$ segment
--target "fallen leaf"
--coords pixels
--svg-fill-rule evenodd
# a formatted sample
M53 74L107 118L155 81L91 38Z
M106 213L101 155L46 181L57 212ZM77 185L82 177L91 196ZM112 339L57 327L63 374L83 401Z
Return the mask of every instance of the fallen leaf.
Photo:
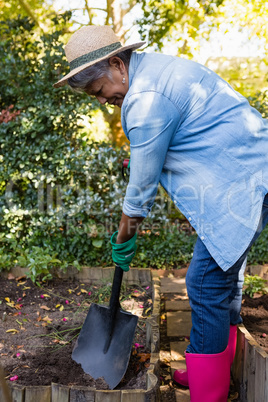
M64 306L62 304L61 307L60 306L59 311L63 311L64 310Z
M26 278L26 276L24 275L22 276L20 276L16 278L16 281L19 281ZM23 282L23 283L27 283L25 282L27 281Z
M62 305L60 304L58 304L54 307L58 308Z
M19 332L17 329L10 329L5 331L7 332L5 333L10 333L15 334Z
M146 362L149 358L150 360L150 353L139 353L136 355L140 358L140 362Z
M138 292L140 291L135 291L135 293L131 293L133 294L130 296L137 298L143 295L141 294L143 293Z
M79 290L82 292L80 293L89 293L84 289Z
M6 305L10 307L15 308L15 303L13 302L9 302L11 303L7 302Z
M44 310L50 311L51 309L45 305L39 307Z
M54 321L51 319L47 316L45 316L42 320L50 323L50 322Z
M43 294L44 297L46 297L50 298L51 296L47 294Z
M17 286L20 286L25 284L27 282L25 281L23 282L17 283Z
M10 298L8 297L6 297L5 300L10 303Z

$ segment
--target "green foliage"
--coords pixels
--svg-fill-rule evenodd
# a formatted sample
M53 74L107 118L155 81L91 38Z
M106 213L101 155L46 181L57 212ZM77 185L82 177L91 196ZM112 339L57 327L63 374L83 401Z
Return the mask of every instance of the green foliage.
M246 97L252 97L252 102L257 97L259 97L259 103L252 105L258 109L266 103L267 104L266 92L262 92L267 88L268 72L268 67L267 58L253 57L231 57L233 58L221 57L215 58L211 57L206 61L206 65L218 74L229 83L233 88ZM257 90L260 91L257 95L255 94Z
M267 90L263 92L257 92L255 95L248 97L249 103L250 101L251 106L255 107L262 115L262 117L267 119L268 117L268 92Z
M245 289L244 287L243 293L248 295L252 298L253 298L255 293L258 293L267 294L268 290L267 285L267 280L263 279L257 275L251 276L253 275L247 275L246 274L244 283Z
M260 264L267 263L268 261L268 250L267 246L268 242L268 227L267 225L257 240L252 246L248 255L248 263L251 264Z
M63 55L61 27L68 22L69 13L55 19L55 30L40 37L29 19L25 18L0 23L0 58L2 67L0 105L2 111L0 117L0 270L9 269L15 265L28 267L30 276L35 283L52 277L54 265L66 270L69 265L109 266L113 264L111 256L110 236L117 228L121 215L125 186L120 174L122 161L129 155L125 149L116 149L104 143L88 142L88 133L83 132L80 126L81 119L85 114L89 115L95 106L86 95L77 94L66 88L55 89L51 86L67 71L67 63ZM140 229L137 254L133 263L137 266L164 267L177 267L191 260L196 235L185 223L184 217L174 207L163 190L159 190L153 209ZM268 261L266 249L267 232L263 232L248 258L259 263ZM267 95L259 94L250 101L267 116Z
M161 51L166 40L176 40L181 53L191 55L192 50L190 42L197 38L200 33L201 24L203 25L207 16L213 16L221 4L225 0L211 1L196 0L190 3L184 0L171 1L169 0L140 0L143 13L142 17L135 21L139 26L139 30L142 40L145 40L149 46L154 46Z
M39 280L45 281L51 279L52 279L52 275L51 270L52 268L60 265L61 261L55 258L57 254L51 255L50 250L34 246L29 254L26 249L25 257L18 257L18 263L29 268L28 276L34 283L38 283Z

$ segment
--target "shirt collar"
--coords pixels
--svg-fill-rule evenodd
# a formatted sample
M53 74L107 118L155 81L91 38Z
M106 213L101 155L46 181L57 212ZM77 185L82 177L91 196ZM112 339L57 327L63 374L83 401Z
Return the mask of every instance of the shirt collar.
M129 72L128 70L129 78L129 88L132 84L132 82L137 69L140 63L145 55L145 53L141 53L133 52L131 56L129 67Z

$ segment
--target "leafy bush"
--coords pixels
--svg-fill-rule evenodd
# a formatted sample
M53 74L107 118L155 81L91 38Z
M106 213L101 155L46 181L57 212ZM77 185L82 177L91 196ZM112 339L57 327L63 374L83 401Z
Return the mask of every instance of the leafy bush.
M53 266L58 265L65 269L70 265L108 266L113 264L111 257L110 236L117 229L121 214L125 185L120 175L121 163L128 154L125 149L116 149L105 143L88 142L88 136L80 127L81 116L90 114L95 107L88 97L65 88L55 90L52 85L67 70L67 63L63 55L61 26L68 20L68 13L55 21L55 31L39 37L29 19L25 18L0 23L0 56L2 64L0 106L1 110L0 121L0 270L9 269L16 264L29 267L29 274L34 282L51 278ZM190 261L196 236L181 213L176 209L163 190L159 190L153 209L140 229L137 254L134 262L135 266L176 267ZM259 263L268 261L266 249L268 230L259 239L249 256L249 260ZM259 96L251 100L266 113L266 101Z
M251 276L253 275L246 275L245 277L244 288L243 293L248 295L252 298L253 298L255 293L260 293L265 294L268 292L267 283L268 282L257 275Z

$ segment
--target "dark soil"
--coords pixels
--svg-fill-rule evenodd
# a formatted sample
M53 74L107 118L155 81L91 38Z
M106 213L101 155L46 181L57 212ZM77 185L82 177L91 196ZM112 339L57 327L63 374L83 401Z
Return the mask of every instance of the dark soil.
M22 278L4 279L0 277L0 352L1 362L7 379L21 385L49 385L53 382L65 385L76 385L89 386L96 389L110 389L102 378L95 380L89 375L84 372L81 366L71 359L71 355L75 342L86 317L91 302L107 306L109 302L111 284L100 287L73 281L55 280L39 287L35 285L28 279ZM146 371L149 366L150 356L149 352L146 348L146 316L150 315L152 306L151 289L132 286L127 288L123 286L121 293L121 304L122 308L139 316L139 318L128 368L124 377L116 389L146 389Z
M71 359L72 350L91 303L108 304L109 298L110 284L103 287L83 284L77 281L70 281L56 280L40 287L34 285L31 281L24 278L5 279L0 277L0 351L1 363L4 368L7 379L23 385L49 385L53 382L65 385L78 385L89 386L96 389L110 389L102 378L95 380L84 372L80 365ZM146 317L150 315L152 306L151 289L138 287L129 287L122 290L123 296L122 307L127 310L139 315L139 319L128 368L124 377L116 389L146 389L146 372L149 365L150 356L149 351L146 347ZM251 298L245 294L243 299L241 315L245 326L256 341L268 353L268 294ZM175 402L175 387L170 377L170 370L168 362L160 361L160 384L168 390L162 392L162 401L167 402ZM168 352L171 339L167 337L165 325L160 325L161 343L161 352Z
M268 353L268 294L264 295L259 295L251 299L248 295L244 295L243 299L241 315L243 319L243 323L244 325L252 336L263 349Z

